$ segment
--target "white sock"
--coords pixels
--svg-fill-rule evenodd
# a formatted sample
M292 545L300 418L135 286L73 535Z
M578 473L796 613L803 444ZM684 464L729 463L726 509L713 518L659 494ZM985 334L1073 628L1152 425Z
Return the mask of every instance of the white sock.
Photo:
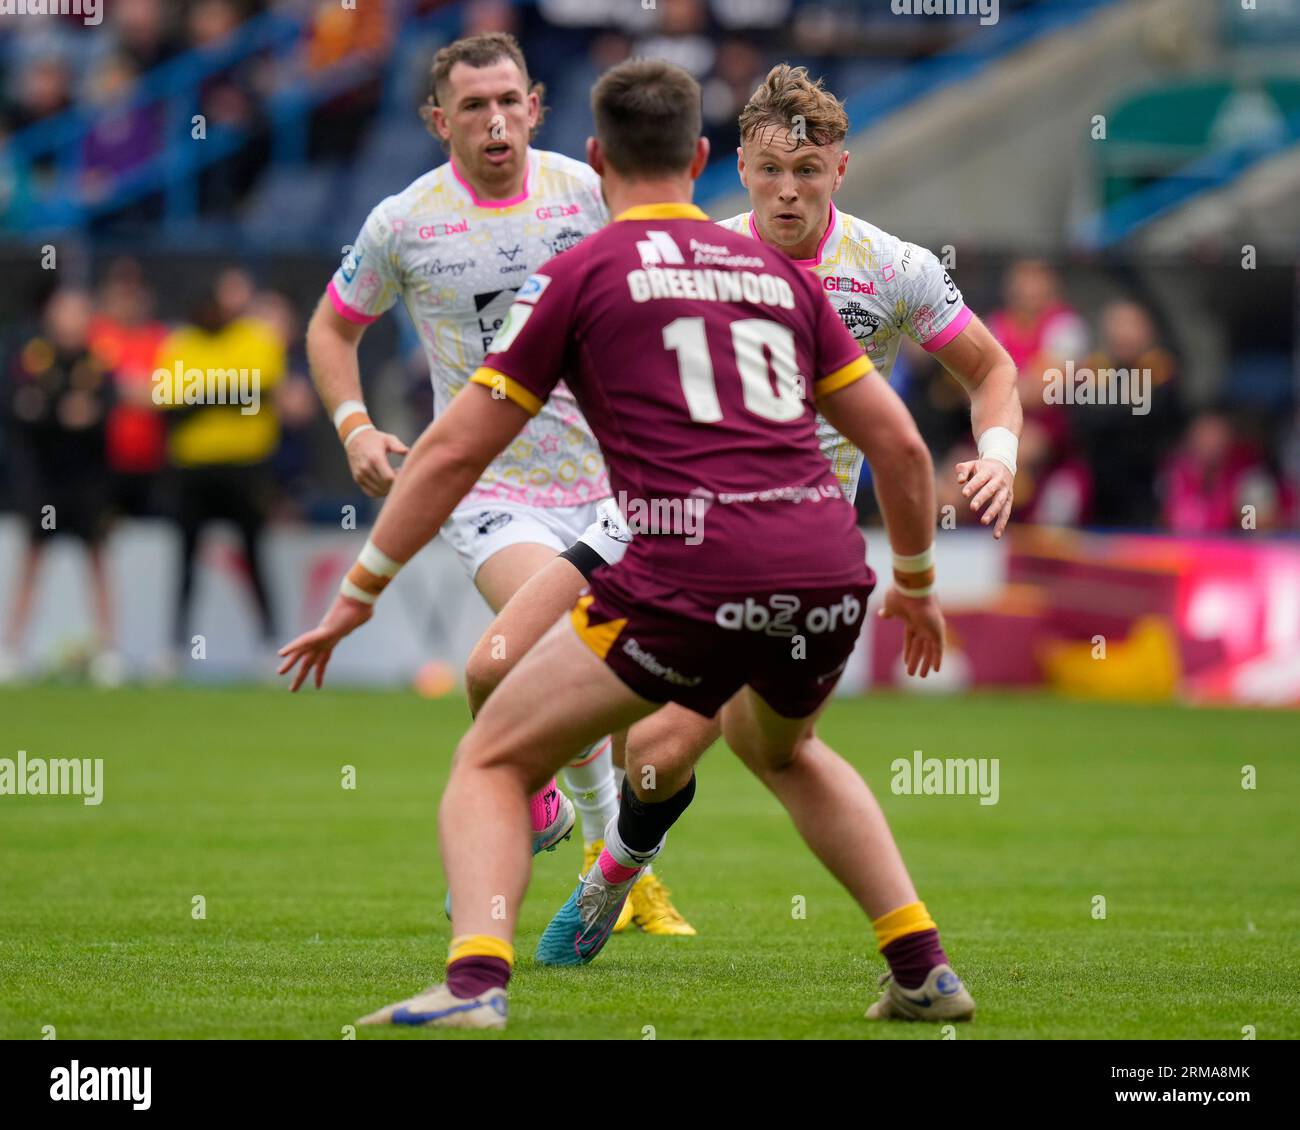
M583 751L578 760L589 757L595 748L601 747L601 752L585 764L566 766L563 771L563 778L581 818L583 839L588 842L602 838L605 826L618 815L618 793L615 787L612 763L612 743L608 737Z
M604 833L605 848L616 862L625 867L634 868L641 868L648 872L650 863L662 850L666 841L666 834L656 846L648 851L634 851L626 846L619 835L617 825L617 816L607 824Z

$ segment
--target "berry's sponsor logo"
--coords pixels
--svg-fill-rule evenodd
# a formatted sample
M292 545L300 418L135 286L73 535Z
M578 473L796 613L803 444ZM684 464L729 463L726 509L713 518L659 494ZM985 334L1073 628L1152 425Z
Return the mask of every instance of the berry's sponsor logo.
M772 636L793 636L800 628L795 618L801 609L801 600L793 594L772 594L765 602L749 597L743 602L728 602L719 606L715 613L715 622L725 630L760 632ZM820 634L857 623L862 614L862 602L849 592L833 605L809 607L803 614L802 629L811 634Z
M460 219L459 221L448 223L438 223L421 226L418 230L419 238L425 240L439 238L447 235L468 233L469 229L468 219Z
M862 294L873 295L877 293L874 281L861 282L856 279L848 277L829 276L823 279L823 287L827 292L846 294Z
M438 275L447 274L458 277L475 265L475 260L471 258L460 260L444 260L440 258L436 258L427 262L415 265L412 269L413 273L430 277Z

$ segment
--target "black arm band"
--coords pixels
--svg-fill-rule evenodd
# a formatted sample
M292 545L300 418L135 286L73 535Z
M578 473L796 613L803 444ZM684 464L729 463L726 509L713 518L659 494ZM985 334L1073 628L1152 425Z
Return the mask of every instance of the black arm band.
M584 542L578 541L557 556L568 561L581 572L585 579L589 581L595 569L608 564L598 552Z

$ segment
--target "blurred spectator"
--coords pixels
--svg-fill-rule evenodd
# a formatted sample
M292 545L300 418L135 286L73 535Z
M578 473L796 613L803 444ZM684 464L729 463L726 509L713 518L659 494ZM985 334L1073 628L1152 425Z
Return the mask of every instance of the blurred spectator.
M1159 468L1183 429L1174 356L1160 345L1151 313L1138 303L1122 300L1107 304L1100 313L1100 348L1081 363L1101 379L1104 370L1125 370L1130 386L1145 390L1146 404L1104 404L1078 405L1071 409L1071 423L1097 479L1092 521L1101 526L1154 526L1159 515L1151 486Z
M173 469L173 507L182 535L181 579L173 638L179 652L186 649L197 551L203 530L214 520L233 522L240 535L263 642L273 642L274 626L261 558L261 536L274 485L267 469L281 436L273 392L284 377L286 362L283 344L265 323L235 312L243 300L231 301L246 274L226 270L205 293L194 311L192 323L173 332L161 345L157 367L169 373L197 371L206 375L239 371L242 391L255 392L256 404L242 403L227 383L224 396L204 395L199 403L176 403L181 397L173 384L172 402L166 405L172 420L167 446Z
M142 72L167 60L177 54L181 48L181 42L170 25L162 0L113 0L106 13L109 19L109 27L116 40L117 48L133 65L137 72Z
M1078 456L1068 438L1053 434L1042 422L1027 418L1024 424L1017 458L1018 468L1014 489L1015 517L1026 523L1062 526L1082 526L1092 521L1093 473L1087 462Z
M152 317L154 297L136 260L119 259L110 266L99 294L99 309L91 322L88 336L92 348L104 367L112 372L116 401L107 419L106 444L107 463L113 475L115 503L120 512L134 516L150 516L158 511L157 481L166 464L165 423L153 399L154 376L159 350L168 330Z
M310 149L312 157L344 160L354 155L366 129L382 101L384 65L388 57L393 36L390 0L359 0L356 8L343 8L334 0L318 0L307 30L305 53L309 79L328 71L331 82L349 76L362 80L317 108L312 117Z
M1170 531L1181 534L1201 534L1231 532L1247 529L1271 530L1286 524L1293 501L1285 485L1278 480L1252 446L1238 438L1227 415L1214 409L1197 415L1192 421L1178 450L1168 460L1163 474L1164 524Z
M1017 366L1019 393L1025 420L1039 423L1051 448L1044 455L1044 466L1063 465L1073 454L1069 446L1070 433L1067 409L1063 404L1045 400L1048 387L1046 377L1049 370L1065 370L1067 361L1081 359L1088 347L1088 330L1082 317L1063 300L1057 271L1041 260L1022 260L1011 263L1004 280L1004 307L993 312L986 321L993 335L1003 344Z
M9 130L4 120L0 117L0 230L17 231L23 230L30 200L30 184L27 168L20 162L14 160L8 146Z
M10 111L8 116L14 129L21 129L48 119L70 108L73 102L72 75L69 66L61 56L50 56L33 60L21 76L18 102Z
M248 193L269 156L268 130L263 110L259 79L264 72L259 60L246 60L208 77L200 86L199 105L209 136L217 130L238 131L246 134L246 143L232 155L207 168L201 178L201 193L204 210L231 214ZM213 51L221 48L236 31L243 19L240 8L231 0L197 0L189 10L188 29L189 46L200 51Z
M318 490L313 478L312 453L313 429L324 448L335 438L335 432L321 408L319 399L310 379L305 339L300 319L292 301L285 294L275 291L266 291L256 295L252 303L253 316L272 331L286 355L285 379L275 386L273 393L281 427L281 437L271 461L271 469L284 494L278 501L284 508L277 516L297 520L309 508Z
M737 120L742 109L766 74L765 57L754 44L744 39L732 37L723 41L718 50L715 72L702 86L702 104L705 132L716 154L726 155L732 152L738 143Z
M111 190L118 179L146 162L159 152L163 134L162 109L154 104L132 105L139 84L134 67L125 56L115 55L104 60L93 80L90 106L98 115L83 142L83 191L91 202L102 200Z
M714 37L710 35L708 11L704 0L658 0L656 9L660 14L659 27L638 39L634 45L633 54L639 57L664 59L683 68L700 80L704 79L714 66L717 50Z
M42 329L19 347L8 367L6 410L18 502L25 519L29 539L19 570L17 589L0 656L0 678L11 678L19 671L21 650L32 608L45 547L50 537L66 532L82 542L88 554L96 653L90 670L93 678L108 685L122 681L122 661L113 649L114 629L103 547L110 513L109 481L105 442L106 423L112 404L112 378L89 345L92 300L84 292L66 288L56 291L45 304Z
M1066 360L1079 360L1088 348L1088 333L1085 320L1061 298L1059 278L1051 266L1039 260L1021 260L1010 265L1004 283L1004 307L993 312L988 319L989 328L1007 350L1021 375L1021 399L1029 392L1029 403L1042 405L1043 373L1050 368L1062 368Z

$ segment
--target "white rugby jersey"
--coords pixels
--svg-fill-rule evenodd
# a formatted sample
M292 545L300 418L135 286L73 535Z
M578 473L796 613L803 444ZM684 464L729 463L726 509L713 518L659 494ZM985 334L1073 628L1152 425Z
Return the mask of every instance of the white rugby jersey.
M830 222L813 259L794 261L815 273L843 321L884 378L888 380L901 343L900 333L904 333L932 353L952 341L970 321L972 315L951 277L930 251L899 239L862 220L839 211L831 203ZM818 433L824 455L830 460L848 498L855 497L864 456L819 416ZM751 211L718 222L725 228L759 238Z
M481 202L450 160L375 207L327 289L339 315L358 324L370 324L402 298L422 341L433 385L435 415L440 414L482 363L518 289L542 264L605 225L608 219L597 174L586 164L553 152L529 148L523 192L512 200ZM502 501L541 507L575 506L597 501L611 494L604 461L597 443L567 387L561 384L540 411L486 470L463 504Z

